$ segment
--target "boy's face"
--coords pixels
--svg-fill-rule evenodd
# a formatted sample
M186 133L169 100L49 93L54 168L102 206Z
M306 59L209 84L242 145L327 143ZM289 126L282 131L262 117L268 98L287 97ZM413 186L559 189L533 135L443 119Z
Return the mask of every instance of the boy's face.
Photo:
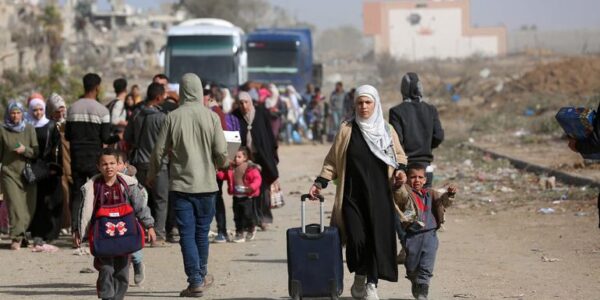
M234 159L234 163L235 165L239 165L247 161L247 158L244 152L240 151L238 151Z
M117 157L116 157L112 155L102 155L99 160L97 167L100 172L103 176L105 180L110 179L116 176L117 172Z
M412 169L408 171L408 183L413 189L417 190L421 190L425 184L426 182L425 170Z

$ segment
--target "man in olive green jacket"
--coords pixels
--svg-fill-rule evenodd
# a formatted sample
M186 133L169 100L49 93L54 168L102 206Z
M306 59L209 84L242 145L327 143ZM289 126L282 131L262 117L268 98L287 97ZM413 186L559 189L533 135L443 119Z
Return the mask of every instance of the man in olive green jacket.
M182 76L180 88L180 107L168 115L160 131L154 151L151 158L147 184L152 185L151 181L159 170L164 155L170 155L170 191L173 195L175 213L180 233L180 242L184 263L185 272L188 278L188 287L180 293L182 297L200 297L206 289L212 284L213 278L207 274L208 250L209 246L208 237L211 222L215 213L215 200L218 189L216 179L216 169L227 167L227 146L218 116L203 105L203 89L201 79L194 74L189 73Z

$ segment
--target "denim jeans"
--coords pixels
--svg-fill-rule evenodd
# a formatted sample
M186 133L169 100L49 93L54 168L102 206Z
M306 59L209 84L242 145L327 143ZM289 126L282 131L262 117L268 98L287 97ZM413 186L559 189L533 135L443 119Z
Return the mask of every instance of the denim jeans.
M141 249L131 254L131 262L134 264L139 264L143 262L143 249Z
M215 214L215 205L216 193L202 193L194 194L178 192L173 192L174 198L174 206L177 224L179 228L180 238L180 244L183 257L185 272L188 278L189 287L194 288L202 285L204 278L207 274L207 267L209 251L209 245L208 234L211 222Z

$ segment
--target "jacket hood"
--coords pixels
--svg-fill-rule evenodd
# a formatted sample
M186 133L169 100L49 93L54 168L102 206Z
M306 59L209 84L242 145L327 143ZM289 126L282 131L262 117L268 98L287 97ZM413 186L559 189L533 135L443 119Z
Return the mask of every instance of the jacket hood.
M203 86L201 81L199 77L195 74L191 73L188 73L182 76L179 92L180 98L180 104L183 104L187 102L201 102L204 96L203 91Z
M405 74L402 78L401 85L401 93L404 101L408 100L419 102L423 96L423 88L420 80L417 74L413 72L410 72Z

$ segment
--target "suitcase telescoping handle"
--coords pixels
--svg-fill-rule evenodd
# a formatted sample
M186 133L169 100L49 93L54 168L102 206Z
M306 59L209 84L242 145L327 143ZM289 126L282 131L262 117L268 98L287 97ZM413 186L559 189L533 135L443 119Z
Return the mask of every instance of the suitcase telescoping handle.
M311 198L310 194L305 194L301 196L301 223L302 233L305 234L306 232L305 212L305 208L306 200ZM323 223L324 216L324 197L321 195L317 195L315 196L319 199L320 207L320 232L324 232L324 221Z

